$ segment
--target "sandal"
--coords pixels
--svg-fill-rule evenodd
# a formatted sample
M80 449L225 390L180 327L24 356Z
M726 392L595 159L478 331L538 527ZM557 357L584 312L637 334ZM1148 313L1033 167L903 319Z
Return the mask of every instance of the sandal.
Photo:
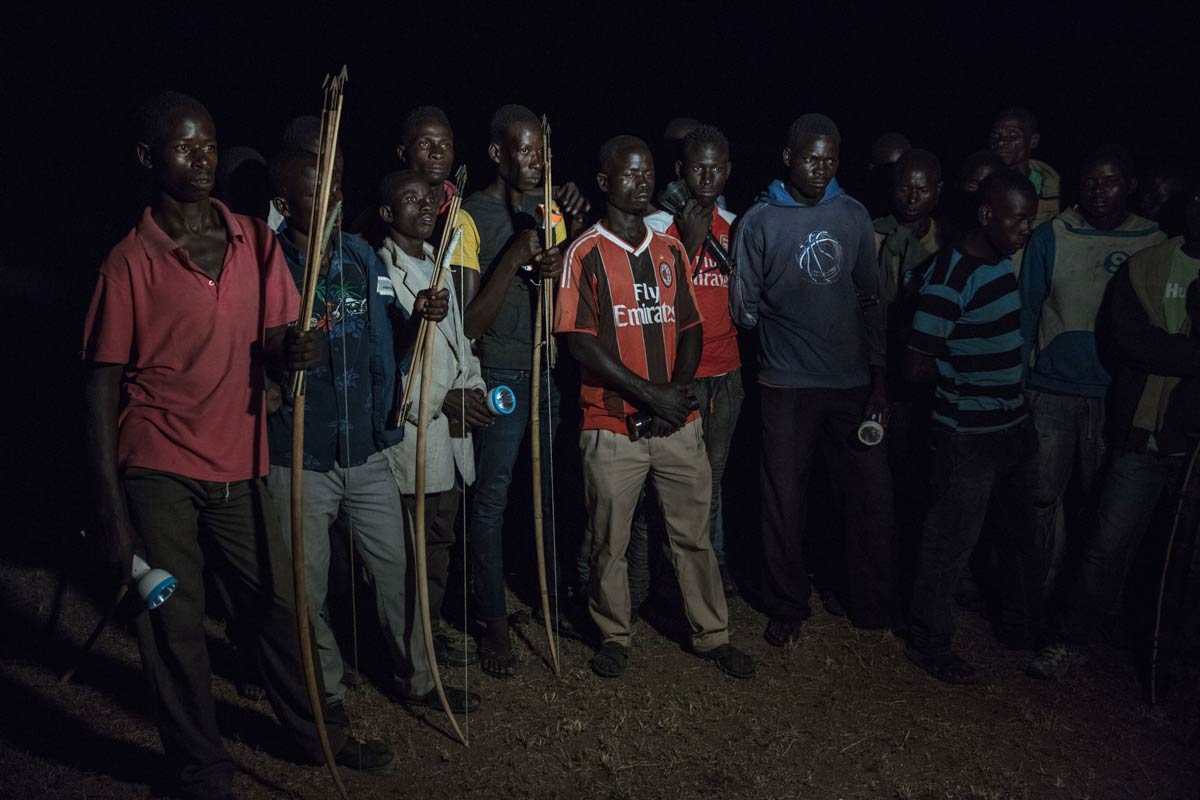
M628 649L615 642L605 642L591 659L591 668L599 676L607 678L613 678L621 676L626 669L628 658Z
M499 678L505 678L510 677L516 673L519 661L510 641L504 649L496 649L489 641L481 640L477 648L477 653L480 667L486 674Z
M927 654L908 646L905 651L906 657L937 680L954 685L973 685L979 681L979 676L974 666L952 652L933 653Z

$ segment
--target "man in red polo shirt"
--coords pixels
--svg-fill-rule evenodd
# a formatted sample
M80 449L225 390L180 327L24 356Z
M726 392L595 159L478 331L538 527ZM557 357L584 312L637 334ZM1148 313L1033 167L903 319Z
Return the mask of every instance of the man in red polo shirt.
M204 600L202 573L206 566L224 571L239 614L255 628L258 661L271 705L304 756L323 761L302 673L302 662L296 634L291 566L265 486L268 463L263 375L270 361L304 369L318 365L322 352L319 336L285 334L298 315L299 297L277 243L264 223L231 212L210 196L217 161L215 127L205 107L186 95L167 91L150 99L138 112L138 160L153 176L157 195L139 222L104 260L86 321L82 357L89 365L86 392L88 449L97 491L99 525L117 581L128 582L135 546L150 565L176 575L179 588L166 604L135 619L139 645L164 749L181 796L206 800L231 797L234 766L218 735L203 620ZM375 768L392 760L386 744L351 740L344 726L330 719L327 732L339 763L355 768Z
M711 476L695 400L687 394L701 356L702 320L689 284L689 260L679 240L648 228L643 220L654 184L653 160L646 144L633 136L620 136L606 142L600 152L601 170L596 180L608 203L602 221L583 234L569 249L556 306L555 332L566 335L572 353L582 366L580 402L583 413L581 444L591 552L589 606L604 642L591 661L594 672L605 677L618 677L625 669L631 637L631 608L625 555L637 499L648 474L655 480L695 652L732 676L747 678L754 674L754 660L729 644L726 600L708 534ZM627 416L640 412L653 414L648 435L635 441L627 431Z
M707 454L712 473L712 492L710 504L710 537L727 595L737 590L727 570L721 503L721 485L731 441L744 397L741 379L737 332L729 312L729 257L730 231L736 215L720 207L717 201L722 194L731 169L728 139L716 127L701 124L684 136L682 159L675 164L676 174L685 183L691 198L677 215L660 209L645 218L648 227L681 240L691 261L691 285L703 319L703 349L692 388L699 405ZM715 253L706 238L709 232L722 253Z

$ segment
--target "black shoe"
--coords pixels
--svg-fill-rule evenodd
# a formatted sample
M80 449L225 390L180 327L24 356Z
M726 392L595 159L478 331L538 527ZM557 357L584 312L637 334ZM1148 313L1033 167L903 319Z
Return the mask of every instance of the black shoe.
M623 674L627 666L628 660L628 649L615 642L605 642L591 659L591 669L599 676L607 678L616 678Z
M550 609L550 619L556 635L561 638L566 638L578 641L583 641L583 637L574 622L570 613L560 613L555 603L551 600ZM536 625L544 627L545 623L540 607L530 612L530 617Z
M820 593L822 604L826 612L835 617L845 617L847 612L834 591L827 590Z
M480 704L480 696L456 687L444 687L445 694L451 711L457 714L462 714L476 711ZM441 710L441 703L435 687L422 695L416 696L398 696L399 701L406 706L426 707Z
M713 661L722 672L733 677L741 679L747 679L753 676L756 670L755 662L751 656L726 643L710 650L704 651L697 651L697 655L704 659Z
M324 711L324 718L327 726L335 726L350 731L350 721L343 702L337 701L328 703Z
M925 653L910 646L905 649L905 654L908 659L939 681L955 685L972 685L979 682L979 676L974 666L951 651Z
M348 738L344 745L335 755L335 761L338 765L359 771L372 771L380 769L388 765L393 759L393 752L387 744L380 740L372 740L362 741L352 738Z
M773 617L769 621L764 633L764 639L773 646L782 647L791 642L799 640L804 620L800 618L793 618Z

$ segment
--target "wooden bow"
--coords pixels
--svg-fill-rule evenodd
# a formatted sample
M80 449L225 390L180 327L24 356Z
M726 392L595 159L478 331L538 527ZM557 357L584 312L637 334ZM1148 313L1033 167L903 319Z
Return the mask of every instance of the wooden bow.
M339 774L324 719L324 700L316 680L307 594L304 547L303 482L305 400L305 370L294 373L292 388L293 414L290 509L296 620L303 671L315 725L326 765L340 797L349 800L349 794ZM313 304L321 267L340 204L330 213L329 204L347 71L344 67L337 77L327 76L324 86L325 94L320 138L317 153L317 180L309 222L302 304L297 327L302 333L310 330Z
M545 558L542 502L540 418L539 410L542 362L544 354L548 373L554 359L554 345L551 333L551 324L554 315L553 281L543 279L540 284L534 312L535 316L532 357L530 425L534 531L540 599L548 646L555 675L562 674L551 618L547 582L547 567ZM543 116L542 122L543 142L544 185L543 220L544 249L548 250L555 245L551 207L553 186L551 171L550 131L547 119Z
M418 603L423 625L424 639L435 688L441 706L459 741L465 746L469 744L450 707L441 678L433 637L429 594L426 537L426 478L427 434L429 422L429 386L431 379L437 323L423 318L419 324L410 374L420 373L420 392L416 430L416 449L414 534ZM451 200L429 288L436 292L443 290L449 270L449 260L460 244L464 232L457 222L467 171L461 166L456 175L457 192ZM405 382L399 419L405 419L411 406L412 380Z

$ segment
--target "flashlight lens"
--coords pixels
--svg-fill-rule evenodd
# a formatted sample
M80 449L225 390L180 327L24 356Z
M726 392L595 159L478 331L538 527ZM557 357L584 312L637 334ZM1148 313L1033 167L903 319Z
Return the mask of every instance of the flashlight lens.
M149 609L155 609L162 605L175 591L177 587L177 579L172 576L166 579L147 595L146 601Z
M488 404L491 411L497 415L508 415L514 412L516 404L515 393L507 386L502 385L494 388L488 395Z

